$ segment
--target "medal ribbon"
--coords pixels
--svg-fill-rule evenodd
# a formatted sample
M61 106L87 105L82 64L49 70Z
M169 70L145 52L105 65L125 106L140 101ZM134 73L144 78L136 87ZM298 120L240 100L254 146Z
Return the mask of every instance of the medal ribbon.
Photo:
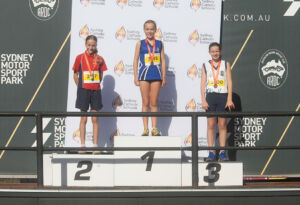
M148 39L145 39L146 45L147 43L148 53L150 57L151 63L154 63L155 47L156 43L155 38L153 44L153 49L152 54L150 48L150 47L148 43Z
M213 60L211 60L211 66L213 75L214 85L217 85L218 81L219 72L220 68L221 60L219 60L217 70L217 74L215 75L214 67L213 64Z
M87 63L90 75L91 77L93 75L93 71L97 63L96 64L97 60L97 55L96 54L94 55L93 64L94 65L93 70L91 69L90 64L87 58L86 53L84 53L86 63Z

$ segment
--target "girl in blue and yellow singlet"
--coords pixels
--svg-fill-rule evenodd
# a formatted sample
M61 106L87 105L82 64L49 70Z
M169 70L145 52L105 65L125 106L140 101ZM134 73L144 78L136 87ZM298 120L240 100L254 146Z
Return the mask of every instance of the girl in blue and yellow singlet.
M160 88L166 84L166 68L163 43L160 41L155 39L156 24L153 20L149 20L144 23L144 30L146 37L146 39L137 42L135 51L133 69L134 67L134 81L135 85L140 87L142 98L142 112L148 112L150 107L151 112L158 112L158 99ZM151 117L152 125L152 130L151 132L152 136L157 136L161 135L157 128L157 117ZM148 117L143 117L144 130L142 134L144 136L149 136L148 121Z

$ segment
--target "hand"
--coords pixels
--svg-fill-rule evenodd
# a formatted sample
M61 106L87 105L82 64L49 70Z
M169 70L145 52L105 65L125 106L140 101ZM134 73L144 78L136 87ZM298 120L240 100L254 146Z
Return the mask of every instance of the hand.
M227 100L225 107L226 108L230 109L229 110L230 112L232 108L233 110L235 107L234 102L233 104L232 100Z
M166 84L166 78L162 78L161 88L162 86L163 88Z
M140 85L140 83L138 79L136 77L134 80L135 85L138 86Z
M208 110L209 105L208 104L206 100L205 99L202 103L202 107L204 110Z

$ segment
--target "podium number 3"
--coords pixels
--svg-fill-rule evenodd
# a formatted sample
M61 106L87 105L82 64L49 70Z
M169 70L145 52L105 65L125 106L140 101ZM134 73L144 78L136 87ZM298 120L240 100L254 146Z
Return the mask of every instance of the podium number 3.
M154 151L150 151L146 153L142 156L141 157L142 160L146 160L144 159L148 158L147 163L146 171L151 171L152 166L155 152Z
M209 169L209 176L204 176L204 181L208 183L213 183L218 181L219 177L220 177L219 172L221 169L221 165L218 163L209 163L206 168L208 171Z
M90 176L80 176L83 174L90 172L92 168L93 163L90 161L79 161L77 167L78 168L82 168L83 164L84 165L88 166L84 169L80 170L76 172L74 180L90 180Z

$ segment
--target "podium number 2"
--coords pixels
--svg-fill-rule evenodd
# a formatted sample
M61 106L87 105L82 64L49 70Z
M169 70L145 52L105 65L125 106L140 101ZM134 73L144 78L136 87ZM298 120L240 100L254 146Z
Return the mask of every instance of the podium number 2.
M142 156L141 157L142 160L146 160L144 159L148 158L147 163L146 171L151 171L152 166L155 152L154 151L150 151L146 153Z
M219 177L220 177L219 172L221 169L221 165L218 163L209 163L206 168L208 171L209 169L209 176L204 176L204 181L208 183L213 183L218 181Z
M82 168L83 164L84 165L88 166L84 169L80 170L76 172L74 180L90 180L90 176L80 176L83 174L90 172L92 168L93 163L90 161L79 161L77 167L78 168Z

